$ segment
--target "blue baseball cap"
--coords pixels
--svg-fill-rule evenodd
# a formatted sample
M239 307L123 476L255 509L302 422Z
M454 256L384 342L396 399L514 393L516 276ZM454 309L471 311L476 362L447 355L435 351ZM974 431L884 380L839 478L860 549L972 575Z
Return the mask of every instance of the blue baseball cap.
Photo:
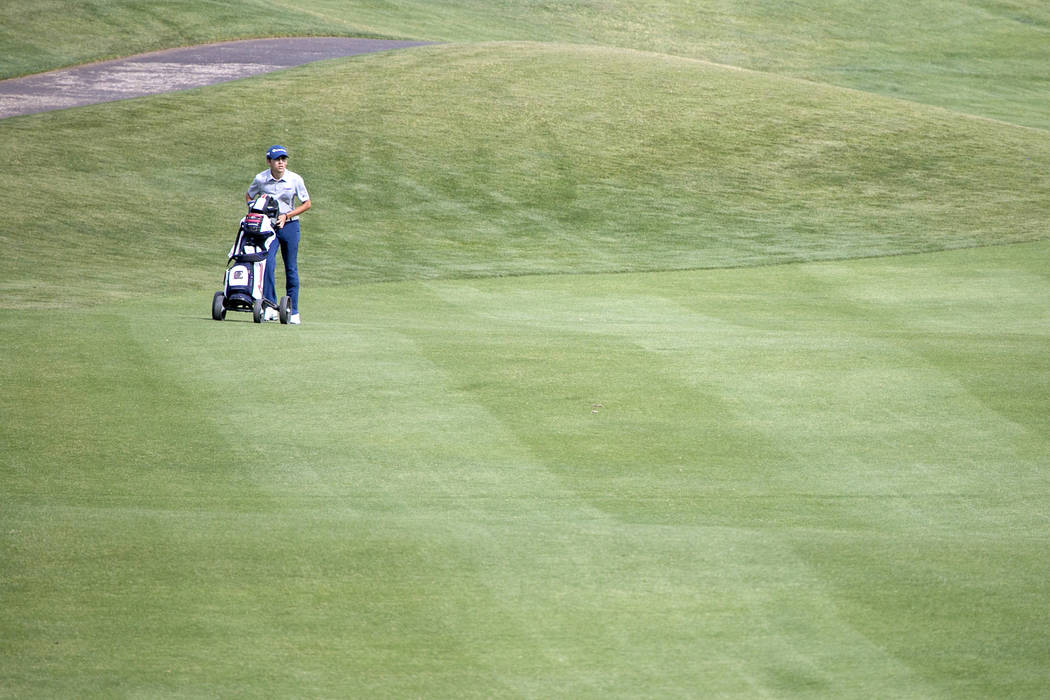
M283 146L277 145L272 145L265 155L269 159L275 159L281 157L287 157L288 155L287 150Z

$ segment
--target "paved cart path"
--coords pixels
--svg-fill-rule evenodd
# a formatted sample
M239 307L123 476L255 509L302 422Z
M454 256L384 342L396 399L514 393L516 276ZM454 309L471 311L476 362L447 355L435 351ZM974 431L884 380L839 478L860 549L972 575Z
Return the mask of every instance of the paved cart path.
M180 90L232 80L320 60L423 45L427 42L328 37L245 40L166 50L0 81L0 118L48 111Z

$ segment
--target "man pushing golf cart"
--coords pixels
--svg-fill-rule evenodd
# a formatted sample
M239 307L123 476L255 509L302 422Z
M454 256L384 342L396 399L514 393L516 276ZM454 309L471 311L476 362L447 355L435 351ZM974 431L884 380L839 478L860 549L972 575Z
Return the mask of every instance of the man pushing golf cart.
M258 294L254 288L251 294L253 317L256 322L279 320L283 323L298 325L301 321L298 306L299 279L297 261L300 233L299 216L311 208L311 201L302 177L287 169L288 153L284 146L274 145L266 151L267 169L255 176L244 198L251 209L263 195L276 202L277 214L270 220L276 239L265 246L266 257L258 271L262 286ZM285 269L286 295L279 304L276 299L274 271L278 247L281 251ZM227 296L216 293L213 303L213 319L222 320L229 309L245 310L236 305L230 306Z
M298 325L300 321L298 302L299 290L299 279L297 261L300 233L299 216L311 208L310 196L301 176L287 169L288 153L284 146L274 145L266 151L267 169L255 176L248 189L244 200L248 202L263 194L272 196L278 201L279 210L276 224L277 240L284 263L287 296L290 302L290 311L287 323ZM277 245L270 250L264 282L263 296L267 306L264 320L276 320L278 316L276 298L274 269L276 265Z

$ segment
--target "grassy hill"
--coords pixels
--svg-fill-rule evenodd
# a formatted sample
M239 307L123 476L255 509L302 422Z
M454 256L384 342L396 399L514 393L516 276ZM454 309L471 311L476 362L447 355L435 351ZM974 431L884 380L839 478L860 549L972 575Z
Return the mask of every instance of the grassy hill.
M5 121L0 131L16 148L11 164L41 201L61 202L65 216L29 206L12 211L2 285L4 305L47 303L58 284L65 290L61 303L213 282L239 215L241 194L269 142L289 141L293 167L303 164L317 206L310 216L305 251L314 284L448 277L712 268L908 253L1035 240L1046 235L1049 148L1043 132L846 90L682 59L623 50L537 44L485 44L473 46L440 46L336 62L179 94ZM260 129L250 107L276 94L290 101ZM173 257L179 261L180 276L167 275ZM33 240L33 246L14 245L16 236ZM70 256L67 250L92 251L90 256Z
M191 41L284 33L364 34L446 40L440 45L334 61L192 91L0 121L0 140L20 190L0 227L0 601L0 697L244 696L353 697L1042 697L1047 686L1050 355L1047 117L1043 99L1046 11L1034 2L891 3L869 8L843 3L309 3L290 8L250 3L61 3L8 11L0 37L8 73ZM208 317L247 184L272 142L286 144L316 203L304 218L302 327L257 326L240 313L219 324ZM49 41L61 25L70 41Z

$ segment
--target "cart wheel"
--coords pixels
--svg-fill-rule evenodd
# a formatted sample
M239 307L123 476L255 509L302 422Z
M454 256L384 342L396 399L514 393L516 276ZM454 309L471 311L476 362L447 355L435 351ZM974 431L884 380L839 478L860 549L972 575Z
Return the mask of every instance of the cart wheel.
M220 321L224 320L226 313L224 292L218 290L213 297L212 310L212 318L215 320Z
M279 302L279 318L281 324L288 324L291 315L290 308L290 296L282 296Z
M264 317L265 309L264 304L262 299L255 299L253 306L253 319L255 323L262 323Z

